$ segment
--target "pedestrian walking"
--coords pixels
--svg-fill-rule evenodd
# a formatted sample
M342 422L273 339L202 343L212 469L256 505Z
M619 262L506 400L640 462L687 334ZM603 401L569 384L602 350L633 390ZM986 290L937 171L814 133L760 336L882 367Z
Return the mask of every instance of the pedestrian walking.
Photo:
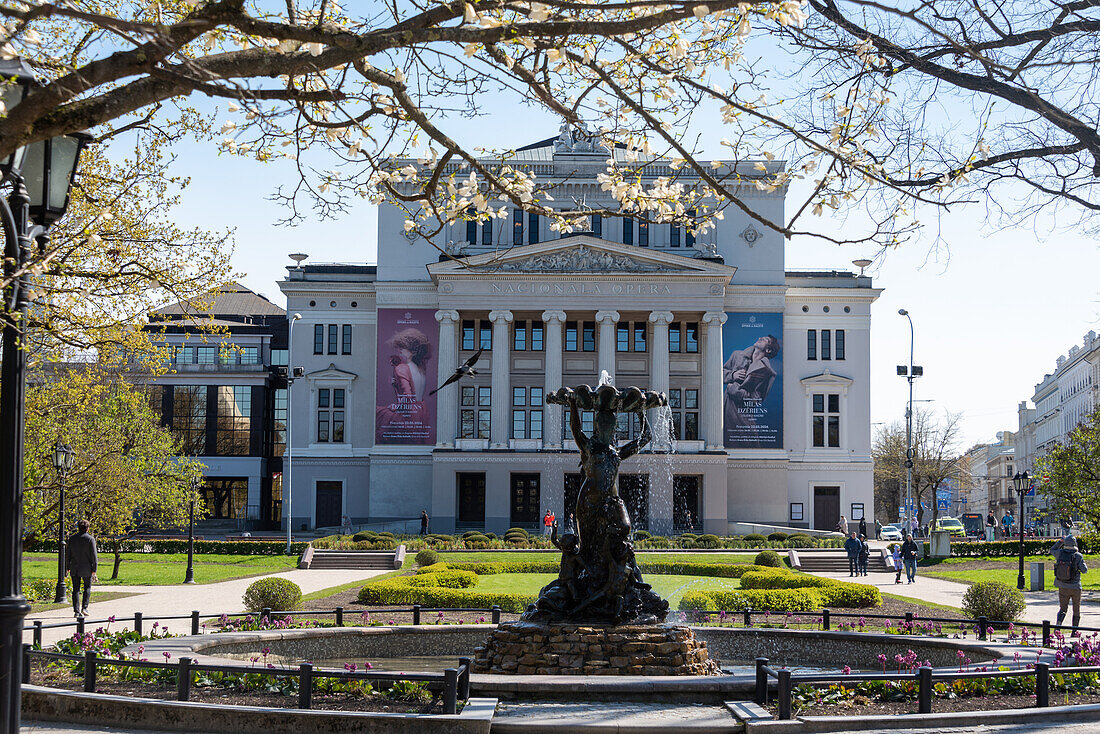
M1062 625L1070 603L1073 607L1072 622L1072 631L1075 635L1080 622L1080 609L1082 588L1081 574L1088 571L1083 555L1079 552L1077 542L1073 535L1069 535L1054 544L1050 552L1055 557L1054 582L1058 590L1059 606L1056 625Z
M867 530L867 524L865 518L861 517L859 521L858 529L858 533L860 537L865 539L868 535Z
M575 533L575 519L573 513L569 513L566 520L565 531L567 534L571 534Z
M82 518L78 523L78 531L67 540L67 562L72 583L72 596L74 616L79 617L87 615L90 598L90 587L92 582L98 582L97 576L98 556L96 542L89 530L89 522Z
M845 536L849 535L848 524L846 517L842 515L839 520L835 528L835 530Z
M427 535L428 533L430 519L428 513L427 515L426 509L422 509L420 520L420 535Z
M845 541L844 548L847 553L849 563L850 577L858 575L859 563L859 556L861 549L861 542L856 538L856 534L853 530L849 536L849 538Z
M920 524L918 518L914 516L911 519L910 523L910 527L911 533L914 538L919 537L920 533Z
M895 584L900 584L903 567L903 562L901 557L900 544L893 544L891 554L891 560L896 573Z
M859 540L861 545L859 553L859 575L866 576L868 575L868 568L870 552L870 548L865 534L861 534Z
M543 519L544 529L544 534L549 536L551 533L554 520L554 517L550 509L548 509L545 514Z
M995 535L997 523L996 518L991 509L986 518L985 536L987 542L993 542L995 539Z
M916 576L916 568L918 547L911 534L907 534L906 538L901 547L901 555L905 570L907 579L907 583L914 583Z

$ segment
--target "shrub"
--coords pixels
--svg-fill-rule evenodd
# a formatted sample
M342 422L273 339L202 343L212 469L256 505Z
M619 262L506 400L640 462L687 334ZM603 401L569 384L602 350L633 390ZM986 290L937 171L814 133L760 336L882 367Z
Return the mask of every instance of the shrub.
M463 539L463 543L466 548L473 549L486 549L491 547L492 542L486 535L479 533L473 533L471 534L464 534Z
M416 577L399 577L368 583L361 588L357 598L358 604L373 605L399 605L420 604L426 606L445 608L452 607L487 608L497 604L506 612L521 613L536 599L536 595L489 592L485 592L474 589L457 589L438 586L432 587L415 587L402 580Z
M485 533L485 535L488 539L493 540L497 540L498 536L494 533L488 532L489 533Z
M782 567L782 560L777 552L770 550L765 550L757 554L754 560L754 564L759 566L772 567L777 568Z
M823 606L821 597L817 589L799 588L800 589L722 590L687 592L681 599L680 609L685 609L683 599L687 598L692 605L700 603L696 595L706 595L712 599L717 609L730 611L748 608L784 612L808 612L817 610Z
M376 532L370 531L359 531L352 536L352 540L357 542L362 541L369 541L374 540L377 536Z
M507 529L505 535L517 534L525 537L529 537L529 533L526 529L519 527L515 527Z
M814 540L808 535L800 533L795 533L787 537L786 541L787 547L794 549L814 547Z
M286 539L279 541L248 540L238 541L224 541L194 540L194 554L255 555L283 555L286 549ZM182 539L148 539L139 537L118 542L119 552L130 553L182 554L188 551L188 541L185 535ZM39 540L30 551L57 553L56 540ZM293 542L291 548L291 552L300 555L310 543L304 542Z
M718 611L716 602L711 596L704 592L696 591L687 591L682 596L678 608L682 611Z
M971 585L964 594L961 607L966 614L975 619L983 616L990 620L1010 622L1016 620L1026 607L1024 596L1019 590L999 581L980 581Z
M247 589L243 597L243 602L248 611L258 612L266 608L279 611L291 611L297 608L301 600L302 594L300 587L296 584L284 578L278 577L268 577L253 582Z
M381 531L376 533L377 536L385 537L390 539L394 539L395 537L394 533L389 531Z
M652 537L651 533L645 530L634 530L634 540L647 540Z
M763 543L767 542L766 536L756 533L752 533L744 536L742 540L747 543Z
M711 534L703 534L693 541L692 546L696 548L708 548L706 549L720 548L722 543L718 536Z
M479 579L477 574L470 571L448 569L428 574L418 574L414 576L400 577L408 584L415 587L440 587L456 589L470 588L477 585Z
M778 531L770 533L767 537L768 541L784 541L788 539L788 534L784 532Z
M419 575L435 573L446 570L449 568L448 564L444 562L439 562L437 563L421 567L416 570L416 574Z
M688 533L682 533L680 536L681 539L688 540L695 540L699 535L692 533Z
M23 582L22 592L27 601L34 603L51 602L55 599L56 585L56 581L51 579L35 579ZM71 597L71 581L67 575L64 581L67 590L67 594Z
M418 552L415 557L416 564L421 567L430 566L440 563L440 556L435 550L428 548L430 549L424 549Z

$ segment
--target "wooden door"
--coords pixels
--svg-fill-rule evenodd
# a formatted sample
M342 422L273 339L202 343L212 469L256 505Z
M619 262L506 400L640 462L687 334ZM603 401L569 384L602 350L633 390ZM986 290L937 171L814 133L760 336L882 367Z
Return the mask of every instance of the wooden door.
M458 495L457 522L462 523L484 523L485 515L485 494L486 482L484 473L459 473L457 477L458 487Z
M537 526L540 522L540 474L511 474L510 501L510 521L513 526ZM564 527L564 517L561 523Z
M840 518L840 487L814 487L814 529L821 530L834 530Z
M316 491L316 527L327 527L340 526L342 522L342 494L343 484L339 481L318 481Z

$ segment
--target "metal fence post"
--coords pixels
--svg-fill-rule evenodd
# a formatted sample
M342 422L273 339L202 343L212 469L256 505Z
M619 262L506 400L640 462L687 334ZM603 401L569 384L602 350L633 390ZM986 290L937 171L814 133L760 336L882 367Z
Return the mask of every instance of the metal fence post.
M33 635L32 639L35 646L41 647L42 643L42 621L36 619L33 623Z
M183 656L179 658L178 664L179 668L177 678L177 699L180 701L189 701L191 678L191 658Z
M743 622L746 627L752 627L752 621L751 614L752 616L752 611L750 607L746 607L743 614Z
M96 653L93 649L85 652L84 671L84 691L90 693L94 693L96 684Z
M470 687L470 672L473 660L468 657L459 657L460 672L457 695L459 699L465 701L469 699Z
M298 709L310 709L312 698L312 665L308 663L304 663L299 666L299 698Z
M335 610L335 625L338 627L344 627L343 614L344 610L342 606L337 606Z
M906 631L910 634L912 634L913 626L913 621L914 617L912 612L905 612L905 625Z
M200 612L197 610L192 610L191 615L191 635L198 635L200 632Z
M457 708L458 670L454 668L449 668L444 671L443 700L444 714L457 714Z
M1043 620L1042 625L1042 647L1049 647L1051 638L1051 625L1049 620Z
M136 634L140 636L143 635L143 616L142 612L135 612L134 617L134 630Z
M261 614L261 620L266 617L270 623L270 621L272 612L271 608L263 608Z
M827 608L823 608L822 613L822 627L823 631L829 631L831 626L830 614L830 610Z
M500 625L501 613L501 608L497 605L493 605L491 611L492 617L492 623L496 625Z
M792 691L791 674L789 670L780 670L778 673L778 683L779 693L778 698L779 720L788 720L792 718Z
M932 693L932 668L923 666L917 671L919 713L924 714L931 713Z
M413 625L420 625L421 621L421 613L419 604L414 604L412 609L413 621Z
M81 617L77 617L76 624L76 634L83 636L85 633L85 620L83 616L79 616Z
M759 705L765 705L767 701L768 678L765 669L769 662L768 658L762 657L757 657L755 661L756 663L756 674L755 683L754 702Z
M1035 663L1036 677L1036 703L1037 707L1049 707L1049 663L1041 662Z
M24 643L22 646L22 684L30 684L31 675L30 666L30 657L31 645Z
M978 631L978 639L983 641L987 639L987 627L988 629L987 617L983 616L979 616L978 619L979 630Z

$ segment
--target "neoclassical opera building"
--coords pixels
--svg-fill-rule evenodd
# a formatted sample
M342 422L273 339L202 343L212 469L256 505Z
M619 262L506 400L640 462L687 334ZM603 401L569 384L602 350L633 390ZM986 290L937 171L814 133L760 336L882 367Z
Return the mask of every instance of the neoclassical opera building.
M280 284L292 323L290 366L303 368L291 388L290 455L292 522L294 528L409 520L427 510L433 533L476 528L498 533L512 526L537 527L547 509L563 520L573 507L581 480L576 447L561 407L546 404L546 395L562 386L594 385L605 370L619 387L635 385L668 393L670 410L655 416L654 449L623 462L619 486L637 527L663 534L688 530L726 535L740 522L832 529L840 518L874 517L869 412L869 334L871 306L880 293L867 277L847 272L785 272L783 238L730 206L716 228L694 238L684 227L617 218L593 218L588 232L560 236L546 219L519 211L488 224L458 223L432 241L406 236L402 211L384 204L378 213L378 264L296 264ZM569 132L518 151L514 165L528 167L542 180L567 180L554 198L612 206L596 180L608 156ZM784 191L760 192L749 182L740 194L762 216L783 222ZM480 349L475 374L431 392ZM640 420L620 421L622 441L638 436ZM670 175L669 165L659 160L647 166L647 176ZM592 415L580 416L587 432Z

